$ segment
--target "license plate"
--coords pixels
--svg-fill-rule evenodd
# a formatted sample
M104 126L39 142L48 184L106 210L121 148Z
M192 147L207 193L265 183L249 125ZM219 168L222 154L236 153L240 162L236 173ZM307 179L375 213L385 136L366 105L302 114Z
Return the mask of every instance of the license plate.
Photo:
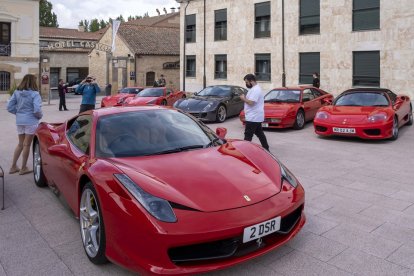
M274 218L255 225L248 227L247 226L244 230L243 239L243 243L258 239L264 236L268 235L277 231L280 229L281 218L280 216L275 218Z
M353 134L355 134L356 133L355 128L340 128L334 127L333 130L333 132L338 133Z
M267 123L262 123L262 127L266 127L265 128L269 127L269 124Z

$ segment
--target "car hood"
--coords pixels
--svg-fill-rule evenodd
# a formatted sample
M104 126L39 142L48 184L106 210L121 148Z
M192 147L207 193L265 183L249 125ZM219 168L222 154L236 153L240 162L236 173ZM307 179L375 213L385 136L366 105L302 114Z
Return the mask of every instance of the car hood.
M265 103L264 108L265 112L265 116L284 116L291 111L296 109L297 105L299 105L299 103Z
M184 111L189 112L199 112L203 111L205 107L211 104L211 107L216 107L218 103L219 103L226 99L227 98L211 97L191 97L193 98L189 98L181 100L175 105L175 107Z
M321 108L320 107L319 111L324 111L330 114L330 121L335 122L341 122L345 119L350 123L354 123L364 121L370 116L379 113L383 112L389 114L391 113L389 107L373 107L367 106L369 107L351 106L325 106Z
M145 105L154 100L156 100L160 97L136 97L134 98L128 102L128 105L135 105L133 106L140 105Z
M281 181L280 166L270 155L256 145L243 141L233 141L221 146L203 149L163 155L132 158L111 158L111 162L126 174L143 189L155 196L204 212L210 212L238 208L258 203L279 193L281 189Z

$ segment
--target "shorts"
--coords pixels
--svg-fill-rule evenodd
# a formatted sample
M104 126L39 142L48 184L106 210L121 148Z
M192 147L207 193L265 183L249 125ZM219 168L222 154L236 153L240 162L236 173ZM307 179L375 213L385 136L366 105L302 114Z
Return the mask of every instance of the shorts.
M17 131L18 135L26 134L30 135L34 135L35 132L38 126L39 125L17 125Z

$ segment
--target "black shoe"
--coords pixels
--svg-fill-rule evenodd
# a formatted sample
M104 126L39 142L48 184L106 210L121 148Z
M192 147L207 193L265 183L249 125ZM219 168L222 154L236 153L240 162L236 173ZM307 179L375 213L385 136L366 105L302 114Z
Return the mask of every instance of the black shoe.
M60 108L59 111L62 111Z

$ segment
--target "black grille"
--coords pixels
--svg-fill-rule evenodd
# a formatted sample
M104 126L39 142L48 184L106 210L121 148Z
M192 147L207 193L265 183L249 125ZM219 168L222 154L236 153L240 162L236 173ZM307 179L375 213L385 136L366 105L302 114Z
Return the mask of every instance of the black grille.
M381 135L381 133L380 129L367 129L363 131L368 135L373 136L377 136Z
M325 127L319 126L315 126L315 129L320 132L326 132L327 130L327 128Z
M178 247L169 249L168 253L171 260L178 265L191 265L203 263L209 261L243 256L267 246L275 243L280 240L283 236L291 231L300 219L303 207L302 205L294 211L281 219L281 226L279 231L266 236L262 238L262 243L258 244L256 240L245 243L242 242L243 238L242 236L235 237L228 239L193 245Z

